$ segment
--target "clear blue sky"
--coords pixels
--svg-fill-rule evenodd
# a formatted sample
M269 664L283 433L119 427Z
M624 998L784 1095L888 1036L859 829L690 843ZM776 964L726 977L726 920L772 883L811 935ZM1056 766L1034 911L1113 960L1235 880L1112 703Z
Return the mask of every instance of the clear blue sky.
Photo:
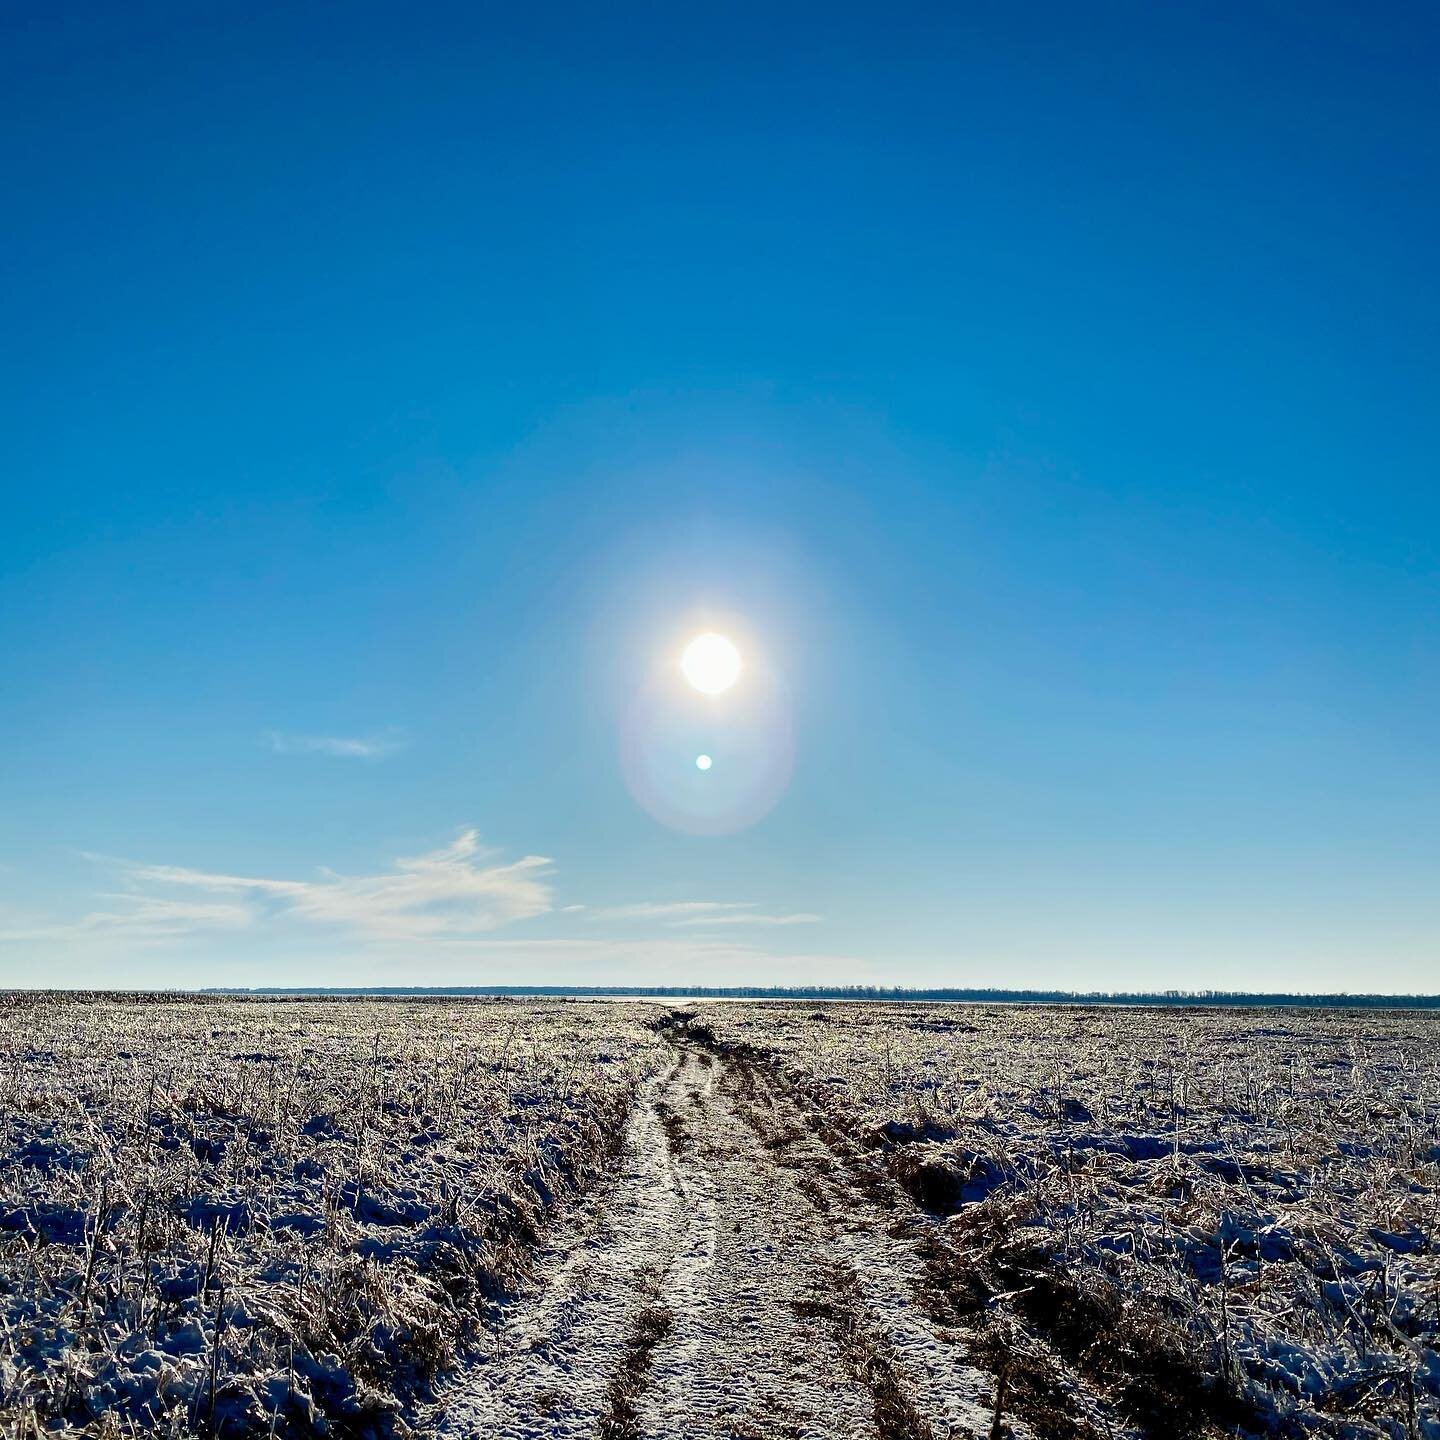
M27 984L858 981L1123 987L1440 988L1440 294L1440 120L1434 7L1248 4L624 6L174 5L11 7L0 24L0 270L0 982ZM766 814L719 836L673 828L636 800L620 755L632 705L683 705L673 654L693 627L729 626L790 723L794 765Z

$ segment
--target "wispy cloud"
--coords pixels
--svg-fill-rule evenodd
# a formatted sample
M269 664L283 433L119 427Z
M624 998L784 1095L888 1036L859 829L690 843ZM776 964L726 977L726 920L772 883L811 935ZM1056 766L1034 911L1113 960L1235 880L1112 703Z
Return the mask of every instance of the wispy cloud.
M506 863L488 863L496 853L482 848L476 830L467 828L448 846L419 856L397 859L392 870L373 875L345 876L326 871L323 879L310 881L226 874L167 865L131 865L127 875L140 885L180 888L240 897L241 903L259 911L270 907L316 924L334 926L376 938L409 939L473 936L517 920L534 917L551 910L550 859L533 855Z
M263 732L262 741L276 754L322 754L335 757L374 760L384 758L405 748L409 740L399 731L388 731L362 737L320 736L300 735L273 730Z
M710 915L691 916L672 921L674 927L687 927L717 925L738 925L781 926L821 923L823 916L808 912L765 913L748 909L732 910Z
M591 919L606 920L654 919L672 921L678 917L706 915L745 907L732 902L700 901L675 901L671 902L638 902L594 909L591 913Z
M252 912L240 903L178 901L144 894L117 894L98 897L110 903L110 908L93 911L71 921L37 921L0 929L0 941L84 941L98 938L155 941L179 938L200 930L241 930L252 924Z
M824 917L808 912L780 913L761 913L752 902L694 901L640 902L598 909L592 912L592 918L603 920L653 920L675 928L724 924L783 925L818 923Z
M820 922L816 913L767 910L753 901L653 900L599 907L555 900L552 860L536 854L510 860L483 845L475 828L463 828L448 845L395 860L375 873L345 874L322 868L307 878L135 861L80 851L111 878L76 917L0 911L0 942L56 943L81 955L123 958L164 948L187 957L244 955L244 964L263 967L275 951L345 956L344 965L391 983L398 977L479 980L532 973L547 981L652 977L672 983L705 977L760 978L773 974L855 977L862 969L854 957L766 949L759 937L764 927L798 927ZM550 922L536 930L516 924L543 916ZM460 968L472 963L485 971L478 975Z

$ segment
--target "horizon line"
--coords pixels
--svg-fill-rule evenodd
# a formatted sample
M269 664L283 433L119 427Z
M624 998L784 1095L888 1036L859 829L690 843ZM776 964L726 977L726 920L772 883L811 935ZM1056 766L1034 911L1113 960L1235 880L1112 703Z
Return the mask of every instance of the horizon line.
M118 987L5 987L0 996L47 995L65 996L108 995L158 999L192 997L363 998L428 998L611 997L716 999L879 1000L970 1003L1103 1005L1174 1008L1440 1009L1440 994L1417 992L1321 992L1164 989L1152 991L1071 990L1055 988L885 986L872 984L771 986L745 985L487 985L228 986L146 989Z

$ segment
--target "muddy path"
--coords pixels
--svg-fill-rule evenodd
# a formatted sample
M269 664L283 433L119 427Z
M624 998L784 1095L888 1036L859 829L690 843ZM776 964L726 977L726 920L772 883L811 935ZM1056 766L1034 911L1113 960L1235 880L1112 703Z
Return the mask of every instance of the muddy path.
M714 1049L676 1026L674 1064L647 1088L632 1112L625 1149L615 1176L549 1237L530 1292L512 1305L481 1353L449 1389L432 1429L445 1437L685 1437L941 1440L990 1436L995 1416L996 1377L971 1362L962 1336L936 1323L923 1303L925 1269L913 1227L866 1171L821 1134L815 1118L765 1067ZM1029 1436L1024 1423L1008 1414L997 1434Z

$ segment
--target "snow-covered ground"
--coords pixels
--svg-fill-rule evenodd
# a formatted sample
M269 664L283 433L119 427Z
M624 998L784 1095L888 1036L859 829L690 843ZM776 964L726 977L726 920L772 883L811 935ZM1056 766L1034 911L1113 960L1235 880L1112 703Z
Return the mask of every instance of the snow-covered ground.
M986 1322L1044 1339L1087 1359L1054 1310L1056 1275L1086 1291L1069 1299L1105 1316L1112 1301L1178 1346L1270 1423L1324 1433L1440 1436L1440 1018L1430 1013L1090 1009L983 1006L716 1006L704 1009L703 1021L724 1045L756 1047L789 1084L851 1136L869 1136L895 1176L939 1219L948 1273L966 1274ZM1093 1378L1118 1394L1126 1369L1102 1351L1088 1355ZM984 1297L985 1284L1025 1291L1013 1304Z
M1408 1014L718 1003L687 1010L606 1001L285 1001L22 995L0 1006L0 1436L69 1429L98 1434L540 1437L924 1440L993 1435L1098 1440L1269 1433L1439 1440L1440 1017Z
M439 1431L447 1440L609 1437L793 1437L797 1440L947 1440L990 1432L995 1384L914 1302L924 1263L913 1241L889 1235L892 1217L809 1131L806 1114L750 1068L689 1042L681 1032L672 1070L648 1089L636 1110L620 1175L553 1237L528 1302L517 1303L484 1357L461 1374L443 1403Z
M637 1090L671 1053L650 1027L654 1008L599 1003L133 1000L8 996L0 1010L0 1427L105 1426L116 1433L385 1434L404 1425L396 1417L479 1331L495 1300L518 1282L553 1203L583 1190L613 1162Z

